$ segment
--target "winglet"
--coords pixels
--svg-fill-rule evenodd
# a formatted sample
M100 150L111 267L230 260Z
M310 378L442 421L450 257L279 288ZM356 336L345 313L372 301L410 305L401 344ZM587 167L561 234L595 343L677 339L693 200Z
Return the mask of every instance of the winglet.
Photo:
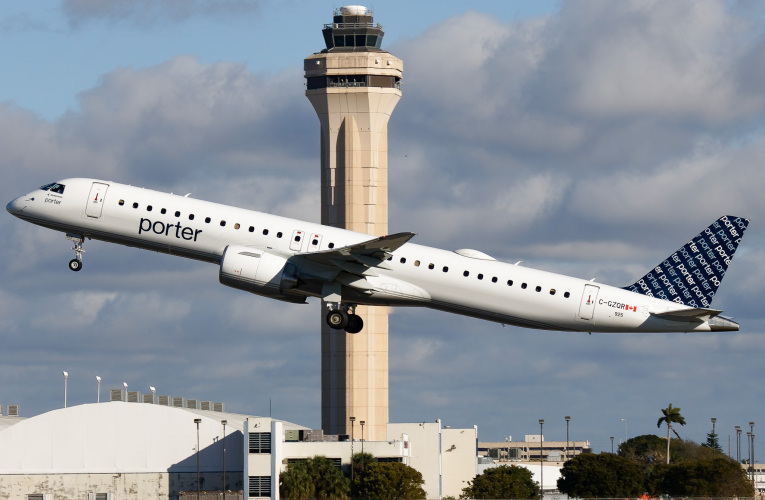
M720 218L665 260L636 282L625 289L642 294L667 300L697 308L709 308L724 275L749 223L748 219L729 215Z

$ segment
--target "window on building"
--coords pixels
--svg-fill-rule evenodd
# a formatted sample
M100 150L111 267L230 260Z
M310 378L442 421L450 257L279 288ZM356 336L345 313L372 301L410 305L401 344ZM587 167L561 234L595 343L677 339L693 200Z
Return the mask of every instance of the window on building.
M251 498L265 497L270 498L271 496L271 476L248 476L249 494L247 495Z
M249 433L249 453L254 454L271 454L271 432L256 432L254 433Z

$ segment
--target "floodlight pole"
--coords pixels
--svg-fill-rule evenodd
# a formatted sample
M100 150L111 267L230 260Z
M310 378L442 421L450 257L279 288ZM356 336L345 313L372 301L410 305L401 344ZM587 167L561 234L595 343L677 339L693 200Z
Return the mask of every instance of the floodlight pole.
M356 419L354 415L348 418L350 419L352 431L351 436L351 500L353 497L352 493L353 493L354 469L354 424Z
M564 418L566 422L566 434L567 438L565 455L564 460L564 462L568 460L569 458L569 423L571 419L571 417L569 416L565 416Z
M223 419L221 423L223 427L223 500L225 500L226 496L226 445L225 447L226 441L226 429L227 420Z
M544 489L543 476L543 428L544 420L539 418L540 430L540 494L543 498Z
M195 425L196 423L197 439L196 453L197 463L197 500L199 500L200 496L200 456L199 451L200 453L199 446L199 425L201 422L201 418L196 418L194 421Z
M63 371L62 373L64 377L65 384L64 385L65 390L64 391L64 408L68 407L67 406L67 387L68 377L68 373L67 371Z

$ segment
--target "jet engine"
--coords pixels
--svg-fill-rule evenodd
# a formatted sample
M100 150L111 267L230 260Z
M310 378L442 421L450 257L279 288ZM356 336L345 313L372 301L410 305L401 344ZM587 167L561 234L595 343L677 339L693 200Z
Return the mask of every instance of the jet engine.
M220 265L219 280L221 284L255 294L294 303L302 303L306 302L306 297L293 291L298 285L297 268L286 259L282 257L260 249L245 246L229 245L225 249Z

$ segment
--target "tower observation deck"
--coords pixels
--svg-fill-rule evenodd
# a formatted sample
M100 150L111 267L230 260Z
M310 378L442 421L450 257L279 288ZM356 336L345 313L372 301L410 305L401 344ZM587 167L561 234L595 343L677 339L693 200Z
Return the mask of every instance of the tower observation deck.
M325 48L304 60L307 96L319 117L321 157L321 223L379 236L388 234L387 125L392 112L401 97L402 61L380 48L384 34L382 25L374 23L372 12L364 6L344 6L334 12L333 23L324 25L323 33ZM364 439L385 439L388 420L388 308L357 306L353 312L363 320L363 328L358 334L331 328L325 322L325 307L321 313L322 337L322 427L326 433L361 436L360 422L364 420ZM355 419L355 432L352 427L351 417Z

